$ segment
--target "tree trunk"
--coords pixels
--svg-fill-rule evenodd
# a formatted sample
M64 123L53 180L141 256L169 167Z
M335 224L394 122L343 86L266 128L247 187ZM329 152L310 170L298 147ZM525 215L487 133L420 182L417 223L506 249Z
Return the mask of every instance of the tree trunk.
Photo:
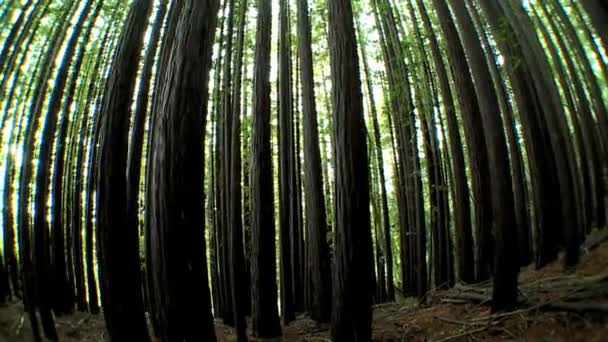
M270 0L258 0L258 12L254 69L252 134L251 139L251 153L252 157L250 173L251 187L252 271L252 325L253 335L264 338L278 336L282 333L278 318L277 301L274 209L272 203L274 202L272 176L270 110L270 82L271 18L272 9Z
M36 133L39 129L43 118L41 114L48 89L48 80L51 74L53 65L62 44L68 26L64 23L57 25L49 46L45 54L45 60L33 94L29 120L25 131L26 136L24 143L20 177L19 196L19 215L18 224L19 230L30 230L30 219L29 206L31 199L31 191L30 186L33 179L33 164L36 147L35 142ZM24 275L24 287L26 291L23 297L31 297L26 300L29 306L30 319L35 317L35 307L39 305L42 325L45 335L48 339L56 340L57 336L51 311L51 301L54 294L54 289L46 284L51 284L50 254L48 230L38 224L37 233L20 233L22 240L32 238L34 239L34 252L29 251L30 246L23 246L22 257L22 271ZM62 6L62 12L66 17L71 18L75 9L72 2ZM40 211L45 214L47 210L39 207ZM37 325L36 321L31 321L32 326ZM32 252L32 257L25 257Z
M487 148L483 133L483 129L480 116L480 109L463 47L445 0L433 0L434 7L438 15L440 24L444 33L447 46L447 51L450 63L453 69L453 74L458 91L466 141L469 148L469 157L470 163L472 195L475 200L473 204L475 213L473 233L477 235L477 241L487 241L487 234L492 224L491 209L489 165L487 159ZM489 271L490 257L492 252L489 245L478 244L475 259L475 281L481 281L489 278Z
M137 65L148 18L153 3L149 0L139 0L133 4L123 27L120 43L115 53L111 71L104 91L103 104L100 114L99 159L96 164L97 180L97 226L98 256L100 272L100 284L106 324L110 335L113 339L120 339L135 335L141 341L149 340L144 313L141 285L138 233L136 229L122 229L128 227L126 174L127 164L129 124L131 98L134 91L137 71L133 66Z
M516 225L513 200L512 183L509 167L508 153L498 106L496 94L492 90L492 83L487 65L485 61L481 45L475 34L474 25L464 2L452 2L452 9L459 27L460 37L468 58L481 111L481 116L486 144L488 148L488 159L490 167L490 180L492 192L492 211L494 222L494 281L492 307L493 311L508 310L514 307L517 301L517 278L519 270L517 259L518 252L516 234L511 234L510 229Z
M188 0L178 4L170 19L170 25L176 25L174 38L164 46L159 66L159 79L153 112L152 141L150 152L150 231L151 267L148 271L152 278L152 291L160 318L160 335L163 340L216 341L211 310L211 302L208 284L204 232L204 196L203 192L204 134L206 121L207 93L213 38L215 32L219 2L214 0L200 1Z
M248 1L242 0L239 7L239 24L237 36L237 47L235 63L235 73L232 100L232 130L230 146L231 150L230 175L230 204L229 208L230 220L229 224L230 239L229 243L232 285L232 297L234 317L238 341L247 341L245 314L246 301L251 300L246 295L245 287L246 283L245 262L244 257L242 212L241 199L241 93L243 58L244 34Z
M431 51L437 73L441 95L445 109L445 114L447 121L447 128L449 140L449 146L452 157L452 169L454 173L454 194L452 202L454 210L456 243L457 249L458 277L462 282L474 282L474 269L469 266L474 264L473 243L471 228L471 222L469 196L469 192L466 175L466 168L455 108L447 74L447 70L442 58L439 46L426 8L421 0L417 0L418 8L420 12L426 33L430 37Z
M304 132L305 204L307 222L306 226L307 254L306 268L310 278L311 292L311 314L313 319L319 322L329 322L331 310L331 272L329 248L327 241L327 226L320 149L316 104L315 100L311 29L308 5L308 0L297 0L298 24L297 28L299 57L301 65L300 71L302 95L302 107Z
M329 45L333 87L332 91L334 126L334 137L336 153L336 218L334 254L334 270L331 335L333 341L369 341L371 337L371 296L373 267L371 258L372 252L370 224L369 174L366 141L366 131L363 115L363 107L352 5L349 0L335 0L328 3Z

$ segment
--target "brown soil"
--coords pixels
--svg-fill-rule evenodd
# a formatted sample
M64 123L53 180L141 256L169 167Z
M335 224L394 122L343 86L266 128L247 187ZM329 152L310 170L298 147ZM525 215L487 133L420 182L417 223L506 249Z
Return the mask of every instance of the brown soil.
M444 297L442 291L431 294L433 305L421 305L412 299L402 299L398 302L374 306L373 341L505 341L509 340L528 341L565 341L569 342L582 341L608 341L608 315L604 313L547 311L527 308L501 316L491 315L488 306L469 303L446 303L436 299ZM604 242L592 249L585 248L581 261L576 269L564 270L560 260L540 270L529 267L523 270L520 276L520 282L538 282L563 276L576 279L605 273L608 269L608 242ZM61 341L105 341L107 336L102 315L91 315L84 313L76 313L68 317L57 317L57 328ZM31 330L27 317L23 315L23 307L19 302L0 306L0 342L32 341ZM304 316L300 316L296 321L284 328L284 337L275 341L330 341L329 336L328 325L320 325ZM236 341L232 330L216 321L216 330L219 341ZM607 231L592 233L587 243L606 238ZM606 303L608 299L605 292L600 292L594 301Z

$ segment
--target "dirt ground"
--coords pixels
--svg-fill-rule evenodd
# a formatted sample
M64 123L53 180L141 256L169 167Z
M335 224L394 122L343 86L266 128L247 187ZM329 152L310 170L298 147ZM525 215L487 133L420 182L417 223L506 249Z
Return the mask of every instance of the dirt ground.
M441 291L431 294L433 305L423 305L412 299L401 300L397 303L391 303L374 306L373 341L515 341L566 341L570 342L583 341L599 342L608 341L608 314L595 312L575 312L549 311L526 307L509 314L492 315L486 305L461 302L447 302L440 300L444 296ZM604 242L591 250L585 248L580 263L576 269L565 271L559 261L540 270L536 270L532 267L525 268L520 275L520 283L531 282L542 284L545 279L554 279L562 276L573 279L599 275L608 271L608 242ZM106 341L107 337L102 315L92 315L85 313L76 313L70 316L57 318L56 322L61 341ZM32 341L31 331L27 317L23 315L23 306L17 302L0 306L0 342ZM296 321L284 328L284 337L272 341L330 341L328 325L320 325L304 316L300 316ZM231 329L216 321L216 330L219 341L235 341L235 337ZM608 304L607 291L603 288L591 302ZM605 239L607 232L597 232L588 239L587 244L592 244L595 239Z

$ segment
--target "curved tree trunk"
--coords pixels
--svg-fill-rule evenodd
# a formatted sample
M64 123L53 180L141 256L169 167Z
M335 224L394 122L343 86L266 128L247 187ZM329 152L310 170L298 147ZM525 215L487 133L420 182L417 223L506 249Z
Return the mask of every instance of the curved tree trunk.
M42 229L39 224L37 234L30 235L30 232L22 232L20 242L30 238L34 239L34 252L29 251L30 246L23 245L20 249L25 292L23 297L30 297L26 301L29 306L28 310L32 326L36 326L35 317L35 307L40 306L41 320L46 337L50 339L58 339L51 310L51 302L54 290L47 284L52 284L51 277L52 271L49 266L50 257L48 229ZM43 119L41 114L48 89L48 83L54 63L52 63L57 57L68 26L65 22L56 26L51 42L44 54L45 58L32 98L29 120L25 132L23 151L19 189L19 215L18 224L19 230L29 230L31 222L29 207L31 199L31 185L33 175L36 133L39 129ZM75 9L73 2L69 2L63 6L61 12L66 18L71 18ZM46 213L46 205L43 210L38 210Z
M111 337L115 339L123 339L127 336L143 341L149 340L144 313L141 285L138 234L136 229L122 229L128 227L126 178L129 123L131 99L134 91L137 69L132 66L137 65L147 21L152 5L151 0L138 0L132 6L123 27L121 38L112 62L112 68L105 88L102 108L99 114L100 118L99 139L99 159L96 163L97 181L97 239L99 247L98 254L100 273L100 284L106 324Z
M512 182L509 167L508 153L496 95L493 91L492 83L481 45L475 34L475 29L469 13L463 2L452 2L452 9L460 30L460 36L464 49L467 54L477 96L480 106L480 110L486 144L488 148L488 159L490 166L490 180L492 191L492 211L494 222L494 282L492 302L493 311L512 309L516 304L517 300L517 278L519 270L519 265L516 257L518 252L516 235L509 231L516 225L513 201Z
M454 194L452 204L454 208L456 245L457 251L458 278L465 282L474 282L474 266L473 241L471 226L471 219L468 184L467 183L465 161L455 108L447 74L447 70L442 58L439 46L426 9L422 1L418 0L417 3L427 35L430 37L431 51L437 73L441 95L445 109L445 114L447 121L447 128L449 139L449 146L452 157L452 167L454 174Z
M206 121L207 93L213 38L215 32L219 2L215 0L187 0L173 5L177 6L170 19L170 25L176 25L174 38L164 46L159 66L159 81L153 109L152 142L150 152L150 240L148 247L152 258L148 271L152 278L151 296L154 296L160 320L160 335L163 340L216 341L211 310L211 302L208 283L204 231L204 184L204 132Z

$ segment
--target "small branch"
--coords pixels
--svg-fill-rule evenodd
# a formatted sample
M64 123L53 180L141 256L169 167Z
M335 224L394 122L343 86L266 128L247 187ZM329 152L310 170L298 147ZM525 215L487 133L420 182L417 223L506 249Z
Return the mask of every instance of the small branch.
M482 327L484 328L480 328L463 332L459 334L453 335L443 338L436 340L431 341L433 342L445 342L464 337L478 333L482 332L488 329L486 328L488 327Z
M469 326L484 326L487 324L486 323L471 321L462 321L439 316L434 316L434 318L447 323L460 325Z

